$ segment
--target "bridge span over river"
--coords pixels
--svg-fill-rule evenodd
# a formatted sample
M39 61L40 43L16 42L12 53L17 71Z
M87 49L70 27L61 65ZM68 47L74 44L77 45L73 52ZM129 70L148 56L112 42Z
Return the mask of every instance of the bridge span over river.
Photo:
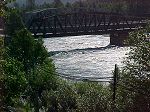
M128 33L137 29L140 29L145 27L147 23L148 17L142 17L125 15L113 13L109 13L92 11L79 11L77 12L76 12L60 14L46 15L38 13L33 17L26 22L26 25L35 37L40 36L42 36L46 38L63 36L67 36L86 35L95 35L110 34L110 44L117 45L123 45L123 39L124 41L127 37L128 39Z

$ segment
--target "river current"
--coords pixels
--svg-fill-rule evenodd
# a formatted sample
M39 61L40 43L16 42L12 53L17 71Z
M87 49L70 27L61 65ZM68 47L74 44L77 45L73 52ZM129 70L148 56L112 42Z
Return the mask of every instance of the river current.
M86 78L90 79L102 77L110 77L112 76L112 72L114 69L116 63L119 67L123 67L123 63L122 62L127 55L126 55L129 51L129 47L123 47L111 46L109 45L110 41L110 39L109 35L85 35L83 36L70 36L66 37L48 38L44 39L44 44L50 53L56 67L58 73L63 76L66 77L74 77L83 79Z

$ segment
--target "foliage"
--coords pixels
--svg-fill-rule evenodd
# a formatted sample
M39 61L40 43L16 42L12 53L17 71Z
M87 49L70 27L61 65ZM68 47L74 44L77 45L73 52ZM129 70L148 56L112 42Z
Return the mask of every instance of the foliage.
M29 9L32 10L35 8L35 0L27 0L28 5L27 3Z
M45 105L43 105L39 102L42 102L42 95L44 91L46 91L55 90L57 87L57 83L56 74L54 66L51 61L52 60L46 59L42 64L37 66L37 67L32 70L28 77L28 87L26 88L25 95L27 98L28 103L29 103L34 107L35 111L39 111L40 108L45 107Z
M81 82L73 83L66 82L62 81L58 81L60 82L56 91L45 92L43 95L43 98L47 106L47 109L45 110L52 112L52 111L59 112L100 112L111 112L110 107L111 109L111 92L101 85L101 84L89 82L89 83L84 82L80 83Z
M119 1L118 3L118 1L114 3L111 10L114 12L119 13L125 13L126 11L126 14L128 10L128 6L127 3L123 0Z
M13 100L21 96L23 93L26 87L27 81L25 77L25 73L23 69L23 65L19 62L17 60L13 59L9 58L11 59L7 59L5 64L3 66L5 75L4 80L6 93L5 97L7 98L5 100L8 105L13 105L13 107L15 102L13 102Z
M17 31L11 36L13 36L12 40L7 49L6 62L3 67L4 67L5 75L5 88L7 93L6 100L7 105L12 106L17 106L17 104L21 103L25 108L28 104L32 105L27 107L32 108L34 108L35 111L38 112L40 108L40 103L41 95L44 91L53 89L57 88L57 86L56 81L57 83L55 68L53 64L51 59L48 59L48 53L44 46L43 47L43 42L40 38L35 40L31 34L26 29L22 29L17 32ZM26 105L21 101L20 102L20 98L23 98L23 101L26 102Z
M88 82L86 83L76 84L76 91L78 95L78 100L77 98L78 106L78 111L81 112L108 112L112 110L110 110L111 108L111 93L107 87L106 88L101 85L102 84L94 83L90 82L89 84Z
M47 109L45 109L49 112L49 111L51 112L55 111L53 112L63 112L72 111L76 109L77 107L76 98L76 94L73 88L72 89L72 85L70 85L66 82L59 80L58 87L55 91L49 91L48 93L48 91L43 94L43 98L47 106Z
M0 111L2 111L2 107L4 104L3 105L4 93L4 89L3 91L4 85L4 78L3 80L4 76L4 73L2 65L4 61L3 59L4 49L4 42L2 37L0 37L0 90L1 88L0 97L1 101L0 102Z
M142 30L138 30L131 33L130 34L130 38L128 42L131 45L129 55L128 53L128 57L125 62L125 66L122 72L121 79L119 83L118 94L119 95L118 98L118 108L122 110L126 110L128 107L129 112L139 111L141 112L141 109L147 109L144 111L149 111L148 107L145 106L148 105L149 105L150 97L149 95L150 91L150 56L149 52L150 48L149 36L147 32L149 32L149 27L145 28L147 29ZM123 107L120 107L121 106Z
M6 0L1 0L0 5L0 17L3 16L4 16L5 12L6 4L7 2L6 1L8 0L4 1Z
M43 63L43 62L48 56L48 55L47 51L43 45L43 41L41 39L35 40L34 39L31 34L31 33L26 30L27 29L23 29L21 30L14 36L8 50L9 57L10 56L14 58L23 63L24 67L24 69L26 72L26 73L32 69L36 66Z
M4 48L4 42L2 37L0 37L0 72L1 70L0 75L0 79L1 79L3 74L2 65L3 58Z
M0 18L3 14L4 16L4 1L0 2Z
M72 4L68 2L65 4L66 9L67 8L71 8L72 6Z
M1 36L0 38L0 91L1 89L0 94L0 111L4 111L3 108L5 104L4 103L5 92L4 87L4 70L2 64L3 66L4 60L4 51L5 53L4 48L4 40ZM6 4L9 2L11 2L11 0L7 1L9 0L1 0L0 3L0 18L2 18L6 16L5 13L7 8Z
M59 8L64 7L64 5L61 0L54 0L53 4L54 6L54 8Z
M8 52L7 52L9 57L13 58L21 63L22 63L22 67L24 74L21 74L22 77L25 77L25 79L27 82L25 85L26 88L24 88L22 93L21 89L16 89L17 92L22 94L17 95L19 96L18 97L22 95L24 96L24 100L30 104L31 105L33 105L29 108L34 108L36 112L39 111L40 107L40 101L42 93L47 90L55 89L57 86L56 81L57 83L56 76L55 68L54 66L51 59L48 59L48 54L44 46L43 47L43 42L41 39L35 40L32 36L26 29L21 29L23 30L18 31L18 33L14 36L10 45L9 44ZM16 85L15 81L11 80L6 80L7 83L5 84L9 87L12 87L8 84L10 83L14 83L12 84ZM15 78L15 74L17 75L19 72L19 68L16 68L17 72L13 74L10 76L14 79L17 79ZM9 77L9 69L6 69L6 72L7 76L5 77ZM15 66L14 62L11 66ZM20 85L22 85L24 84L22 81ZM6 89L10 92L12 91L10 90ZM22 80L24 79L19 78ZM21 80L16 80L19 81Z
M53 64L51 59L48 58L48 53L44 46L43 45L43 41L40 39L34 39L30 32L26 30L21 19L20 14L16 9L7 9L7 14L5 11L7 33L9 36L9 38L12 38L9 44L6 44L7 49L5 53L5 60L1 67L0 70L4 69L4 82L5 100L6 108L8 111L13 109L10 107L15 107L17 111L17 109L22 109L18 111L20 111L24 108L26 111L29 110L33 110L33 107L36 112L38 112L40 108L40 103L41 95L44 91L53 89L52 90L57 88L57 82L55 69L54 64ZM2 59L3 50L1 49L0 50L0 59ZM3 48L2 43L4 42L0 41L0 48Z
M4 48L4 41L2 37L0 37L0 60L4 59L3 58Z
M54 79L52 82L52 78L53 78L55 74L55 70L53 65L51 61L47 59L47 63L46 61L47 55L46 49L42 45L42 41L34 41L34 39L28 31L24 29L23 30L26 37L26 38L30 37L30 39L28 40L33 40L31 44L29 41L25 41L27 43L23 45L35 44L30 46L34 46L33 50L34 56L30 58L31 59L32 58L32 62L37 61L34 63L34 67L37 66L36 70L38 79L42 79L40 81L30 80L30 77L28 77L27 73L24 68L25 68L25 65L23 65L22 60L23 60L27 59L25 57L29 58L28 53L30 53L26 50L24 54L26 54L26 56L19 60L18 60L17 56L18 55L21 56L20 52L12 52L15 51L19 51L19 47L17 47L17 43L19 45L20 41L22 45L25 42L15 38L16 36L20 37L24 35L17 34L17 31L23 28L24 28L21 19L16 10L7 9L7 14L6 11L6 7L7 1L4 1L0 2L0 3L0 16L4 16L5 15L7 22L7 34L11 37L13 36L14 41L8 46L12 49L8 49L8 54L5 58L5 61L1 60L3 59L3 42L1 38L0 39L0 85L0 89L2 90L0 93L0 100L1 98L0 105L0 111L4 111L1 109L3 101L2 101L4 96L2 95L5 95L5 102L6 106L10 106L15 107L21 102L21 97L27 95L25 90L29 90L27 89L33 87L38 84L43 89L47 89L46 87L52 88L51 86L55 87L55 83ZM11 47L13 42L14 47L16 45L15 49ZM40 53L42 53L41 58L39 57ZM27 46L22 46L20 47L25 48ZM46 64L41 66L40 68L40 64ZM9 50L14 50L11 52L9 52ZM2 89L3 85L4 83L4 89ZM34 85L30 84L32 83L36 84ZM43 50L45 52L40 52ZM51 85L48 84L51 82ZM16 56L16 54L14 53L18 53ZM31 65L31 61L29 65ZM31 92L33 91L29 91L27 92ZM10 109L6 107L8 110ZM35 68L34 70L31 71L35 71ZM33 97L36 96L35 94ZM46 56L43 55L46 54ZM38 74L38 73L42 73L40 74Z
M6 11L7 7L7 4L13 1L16 1L14 0L1 0L0 3L0 17L3 16L5 16Z
M18 10L14 9L8 9L6 15L6 31L9 36L11 36L15 35L18 30L25 28L25 27L22 20L20 16L20 12Z

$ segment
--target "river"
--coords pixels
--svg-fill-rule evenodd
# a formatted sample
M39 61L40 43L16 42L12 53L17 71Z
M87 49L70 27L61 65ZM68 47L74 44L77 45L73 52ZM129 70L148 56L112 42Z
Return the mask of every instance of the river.
M112 76L112 72L114 69L116 63L119 67L123 67L123 63L122 62L127 55L126 55L129 51L129 47L125 47L109 46L110 40L110 39L109 35L84 35L82 36L75 36L48 38L44 39L44 44L48 51L52 54L52 58L56 67L58 73L63 76L68 77L72 77L84 79L85 78L91 79L95 79L101 77L110 77Z

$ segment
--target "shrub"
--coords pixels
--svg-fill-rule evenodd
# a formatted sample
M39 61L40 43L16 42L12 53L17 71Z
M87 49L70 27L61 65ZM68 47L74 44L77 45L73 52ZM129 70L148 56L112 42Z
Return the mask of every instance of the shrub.
M76 90L78 94L78 100L77 98L78 106L78 111L81 112L108 112L112 110L110 110L111 106L111 94L110 90L106 87L106 88L101 85L101 84L89 82L90 83L81 83L74 85L76 86Z
M43 94L43 98L47 106L47 111L50 112L62 112L75 111L77 109L76 94L73 88L71 87L73 86L68 84L70 83L60 80L59 81L58 85L59 84L57 89L54 91L45 92L45 94Z
M111 112L111 101L112 99L110 93L111 95L111 92L100 84L96 83L90 83L92 82L86 83L85 82L79 83L81 82L76 83L72 83L61 81L61 84L60 82L56 91L45 92L43 95L43 98L47 106L47 111L53 112Z
M7 105L10 105L14 106L16 102L17 103L19 102L16 100L15 99L19 97L21 97L21 94L22 96L25 89L26 89L27 81L25 75L25 73L23 69L23 65L19 62L17 60L13 59L9 58L11 59L7 59L5 64L3 66L4 71L5 75L4 77L5 91L6 91L5 94L6 99L5 100Z
M41 107L46 107L46 105L42 105L43 99L42 100L42 95L44 91L48 91L55 90L57 87L57 81L55 69L54 65L51 62L51 60L47 59L42 63L44 64L39 65L31 71L31 72L28 77L28 86L25 91L25 94L24 94L27 99L28 102L31 106L32 104L31 109L33 105L33 108L34 106L35 111L39 111L39 109L43 108Z

